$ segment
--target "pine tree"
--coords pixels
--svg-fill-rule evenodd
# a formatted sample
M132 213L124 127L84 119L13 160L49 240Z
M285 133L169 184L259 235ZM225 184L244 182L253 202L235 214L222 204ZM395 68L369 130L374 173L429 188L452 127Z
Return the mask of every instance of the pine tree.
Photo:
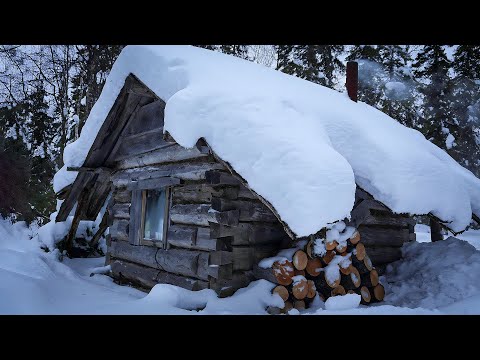
M452 156L464 166L472 171L478 176L480 176L480 46L468 45L459 45L454 54L453 67L455 71L455 76L453 90L453 113L455 121L458 126L455 133L455 140L456 146L451 148L449 152Z
M344 49L343 45L280 45L276 47L278 59L277 64L277 70L287 73L318 84L332 88L337 84L337 73L344 70L344 65L337 57Z
M438 146L443 148L447 147L446 142L449 133L453 132L456 124L452 114L452 80L449 74L451 63L448 59L442 45L427 45L418 53L413 66L415 70L415 74L426 83L419 89L423 97L422 132L427 138Z

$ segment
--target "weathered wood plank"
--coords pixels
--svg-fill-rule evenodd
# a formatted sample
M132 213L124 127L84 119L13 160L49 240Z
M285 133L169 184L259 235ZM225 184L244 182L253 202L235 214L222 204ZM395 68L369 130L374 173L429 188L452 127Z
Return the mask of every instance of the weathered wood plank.
M73 208L81 194L83 189L90 183L95 175L91 173L79 173L76 178L74 183L71 189L68 193L59 210L55 222L62 222L66 220Z
M287 248L291 241L290 237L285 232L283 228L280 224L276 225L259 224L251 223L239 223L238 226L228 226L212 223L210 226L210 238L221 238L229 236L233 237L232 245L259 245L277 243L279 248Z
M181 287L193 291L204 289L209 287L208 282L192 278L185 277L166 272L125 261L119 260L115 260L111 265L111 269L115 278L119 279L124 278L145 288L151 288L159 283L169 284Z
M171 146L173 144L163 140L163 128L158 128L149 131L134 135L126 136L119 139L121 143L114 157L114 161L119 161L135 156Z
M182 180L174 177L159 177L161 178L146 179L132 182L127 185L127 190L139 190L154 189L158 189L169 186L176 185L180 184Z
M119 169L125 169L165 163L176 162L207 157L209 151L204 149L200 150L196 147L189 149L184 148L176 144L172 144L171 146L161 149L138 155L119 161L117 167Z
M213 170L206 172L206 181L208 184L215 185L240 185L241 181L229 173L220 171Z
M173 205L170 210L170 217L171 221L178 224L182 224L204 226L209 226L209 222L219 223L229 225L237 225L238 223L239 214L238 210L227 211L219 212L211 209L210 204L180 204L176 205Z
M123 135L128 136L134 135L157 129L162 129L163 133L164 118L164 114L165 102L161 98L151 103L143 106L139 110L135 118L128 125L125 129ZM163 141L163 134L160 135Z
M251 270L254 264L256 264L262 259L268 257L275 256L281 248L275 245L271 245L267 246L250 247L238 246L232 246L233 266L233 271L246 270Z
M242 271L240 272L233 272L231 279L227 279L219 278L220 279L211 278L209 287L217 292L220 297L231 296L234 292L240 288L245 287L252 281L256 279L251 272L252 271L246 272Z
M112 182L115 187L124 187L132 181L142 180L161 177L170 176L176 177L183 180L191 180L196 181L201 180L205 180L205 172L212 169L219 169L223 166L214 162L205 162L201 161L196 163L187 162L183 163L175 163L127 169L123 170L119 170L112 174L111 178Z
M401 248L395 247L381 247L375 248L367 247L366 251L372 262L375 266L379 264L386 264L391 262L396 261L402 258Z
M208 277L197 275L198 263L199 256L203 252L177 249L170 249L166 250L158 248L145 246L133 246L125 242L113 242L110 250L111 256L122 259L153 268L172 273L193 277L198 277L204 280L208 280Z
M176 247L197 250L209 251L218 249L220 240L214 239L210 239L209 234L209 228L205 228L185 225L170 225L168 231L167 239L169 244Z
M240 214L239 221L248 222L270 222L274 223L278 222L278 220L272 211L259 201L247 200L230 200L222 198L212 197L212 209L219 211L226 211L238 209Z
M365 218L361 225L379 225L400 228L408 228L412 220L406 217L392 215L390 216L380 216L382 215L375 216L375 214L370 214L372 215Z
M401 229L397 228L392 229L388 228L378 227L373 227L361 225L357 228L361 236L361 241L365 246L376 247L401 247L404 243L409 241L409 230L406 228Z
M143 198L142 190L132 190L132 202L130 208L130 221L129 236L129 240L130 244L135 245L139 245L142 237L141 230L142 197Z
M238 187L234 186L228 186L220 188L216 187L216 188L206 184L188 184L190 185L179 186L173 189L173 195L172 200L174 204L208 203L210 203L213 197L211 196L222 197L229 199L236 199L238 195Z
M109 230L111 237L115 240L128 241L129 239L129 220L122 220L114 219L113 223Z
M114 191L113 196L115 203L130 203L131 201L132 192L128 190L122 190L118 189Z
M249 189L242 185L239 186L238 197L240 199L247 199L258 200L258 197Z
M113 217L115 218L122 219L130 219L130 204L128 203L115 203L111 209Z

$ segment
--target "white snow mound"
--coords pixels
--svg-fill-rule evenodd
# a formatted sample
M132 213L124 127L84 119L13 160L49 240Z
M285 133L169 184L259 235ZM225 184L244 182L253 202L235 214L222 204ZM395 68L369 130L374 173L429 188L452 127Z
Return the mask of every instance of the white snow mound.
M75 173L67 174L65 166L81 166L102 124L129 74L133 73L153 91L166 102L164 130L168 131L180 145L190 148L203 136L216 153L246 179L251 187L269 201L297 236L305 236L316 232L327 224L348 217L353 206L356 183L395 211L419 214L432 213L450 224L452 230L461 231L470 223L472 210L480 214L480 181L467 170L458 165L449 155L425 139L421 133L403 126L385 114L363 103L350 101L346 95L335 91L238 58L190 46L129 46L124 49L114 65L100 97L93 108L78 140L67 146L64 152L65 167L60 170L54 181L55 192L74 180Z

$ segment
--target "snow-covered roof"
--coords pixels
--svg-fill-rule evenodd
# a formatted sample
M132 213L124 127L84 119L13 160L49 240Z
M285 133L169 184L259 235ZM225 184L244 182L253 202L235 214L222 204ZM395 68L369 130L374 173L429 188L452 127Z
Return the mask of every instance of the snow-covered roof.
M363 103L351 101L346 94L234 57L190 46L129 46L124 49L114 65L100 97L93 108L83 128L80 138L65 148L64 155L65 166L55 175L54 186L56 192L75 180L76 173L66 172L66 166L81 166L100 128L129 74L133 73L158 96L166 102L164 131L168 131L180 145L190 148L203 136L216 154L229 163L248 183L250 187L272 204L281 218L298 237L315 233L327 224L349 216L354 203L356 183L394 211L400 213L423 214L431 213L447 223L454 232L462 231L470 222L473 212L480 214L480 180L453 160L447 153L425 139L420 132L407 128L380 111Z

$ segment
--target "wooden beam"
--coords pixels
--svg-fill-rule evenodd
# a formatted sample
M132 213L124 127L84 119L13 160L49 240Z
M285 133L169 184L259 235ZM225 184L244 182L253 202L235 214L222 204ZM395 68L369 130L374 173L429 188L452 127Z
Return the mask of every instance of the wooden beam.
M443 240L442 227L438 221L437 221L432 217L430 217L430 225L431 241L434 242L441 240Z
M96 248L100 239L102 235L108 227L108 211L105 211L100 224L99 223L99 228L91 240L91 242L90 243L92 248Z
M141 180L129 183L127 186L127 190L137 190L158 189L163 188L169 186L182 184L182 180L178 178L172 177L161 177L157 178Z
M173 205L170 210L170 217L171 221L178 224L182 224L204 226L209 226L209 222L217 223L227 225L237 225L239 220L239 210L223 211L222 212L211 210L210 204L179 204L177 205Z
M374 227L362 225L358 227L361 237L361 241L365 246L380 247L402 247L404 243L409 241L410 237L409 236L410 233L407 227L403 229L395 228Z

